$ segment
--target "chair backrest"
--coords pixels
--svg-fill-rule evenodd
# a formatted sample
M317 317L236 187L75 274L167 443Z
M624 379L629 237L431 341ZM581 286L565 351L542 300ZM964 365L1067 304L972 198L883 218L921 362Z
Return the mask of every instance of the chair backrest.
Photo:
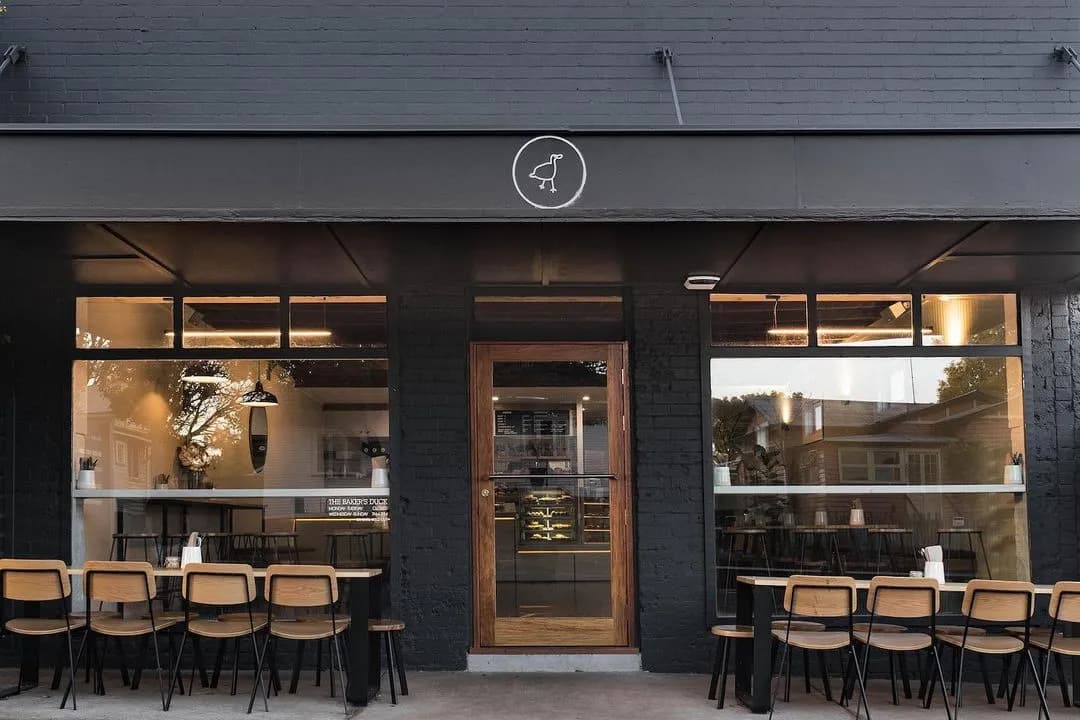
M87 561L84 565L84 583L88 600L119 603L148 601L156 598L156 585L151 564L147 562L105 561Z
M253 568L248 564L220 563L190 563L183 568L181 590L182 596L190 602L203 605L228 606L246 604L256 599L256 588Z
M2 578L3 598L11 600L38 602L64 599L70 596L71 590L68 568L64 562L59 560L9 559L0 560L0 578Z
M1061 581L1055 584L1052 591L1048 615L1060 622L1080 622L1080 582Z
M795 575L790 577L786 585L784 599L784 609L795 615L811 617L840 617L849 615L857 609L857 593L854 579L849 577Z
M988 622L1026 622L1034 612L1034 585L1028 582L979 579L969 581L966 587L961 611L972 619Z
M940 608L940 593L938 581L932 578L914 578L879 576L871 579L867 597L867 610L879 616L895 618L924 618L934 616Z
M267 566L264 591L267 601L273 605L288 607L322 607L334 604L338 599L338 588L334 567L325 565L278 565Z

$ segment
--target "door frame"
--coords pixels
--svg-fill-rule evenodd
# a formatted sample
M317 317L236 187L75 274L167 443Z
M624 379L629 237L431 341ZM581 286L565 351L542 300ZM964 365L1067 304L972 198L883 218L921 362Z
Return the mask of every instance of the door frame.
M636 593L632 477L631 473L628 351L626 342L475 342L470 344L469 388L471 469L470 478L473 572L472 635L473 649L482 652L534 652L538 649L569 652L614 651L636 646ZM494 641L495 603L494 512L483 512L482 502L492 502L480 495L483 489L494 492L489 464L493 449L491 421L493 409L491 372L480 372L495 362L516 361L546 361L603 360L608 362L608 373L619 373L622 392L609 392L609 438L611 483L610 488L612 509L617 494L623 517L619 523L612 514L611 565L613 598L618 588L623 595L623 602L612 605L615 644L610 645L540 645L536 646L496 645ZM610 422L611 417L621 417L621 422ZM487 548L482 543L489 537Z

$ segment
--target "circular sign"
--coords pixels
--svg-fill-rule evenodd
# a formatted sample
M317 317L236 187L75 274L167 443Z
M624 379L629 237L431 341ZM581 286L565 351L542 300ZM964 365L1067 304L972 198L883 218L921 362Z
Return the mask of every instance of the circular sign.
M565 208L575 203L581 195L586 182L587 170L583 155L575 145L562 137L546 135L532 138L521 146L515 155L512 168L512 179L519 196L530 205L538 209L553 210Z

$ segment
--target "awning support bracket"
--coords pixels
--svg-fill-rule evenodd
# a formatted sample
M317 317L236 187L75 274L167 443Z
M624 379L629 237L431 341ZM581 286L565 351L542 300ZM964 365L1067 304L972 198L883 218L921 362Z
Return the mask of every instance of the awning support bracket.
M673 71L673 51L667 46L655 49L654 56L657 61L665 66L670 85L673 103L678 124L683 125L684 123L677 91L676 82Z
M26 54L26 47L17 45L9 45L0 58L0 77L10 67L16 65L24 59Z
M1073 66L1076 70L1080 71L1080 57L1072 47L1067 45L1054 48L1054 59L1061 63L1067 63Z

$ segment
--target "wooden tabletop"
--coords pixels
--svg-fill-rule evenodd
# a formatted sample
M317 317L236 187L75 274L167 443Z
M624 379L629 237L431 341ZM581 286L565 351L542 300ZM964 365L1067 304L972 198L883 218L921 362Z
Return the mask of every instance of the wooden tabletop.
M377 568L344 568L335 570L337 579L358 579L373 578L382 574L382 570ZM154 568L153 573L155 577L164 578L181 578L184 572L180 569ZM266 568L256 568L253 575L257 578L265 578ZM83 568L69 568L69 574L73 576L83 576Z
M749 585L764 587L776 587L781 588L786 586L788 578L784 577L744 576L737 576L737 582ZM967 582L947 582L940 586L941 592L962 593L966 590ZM1035 593L1039 595L1050 595L1053 589L1053 585L1035 585ZM857 579L855 583L858 590L868 590L871 580Z

